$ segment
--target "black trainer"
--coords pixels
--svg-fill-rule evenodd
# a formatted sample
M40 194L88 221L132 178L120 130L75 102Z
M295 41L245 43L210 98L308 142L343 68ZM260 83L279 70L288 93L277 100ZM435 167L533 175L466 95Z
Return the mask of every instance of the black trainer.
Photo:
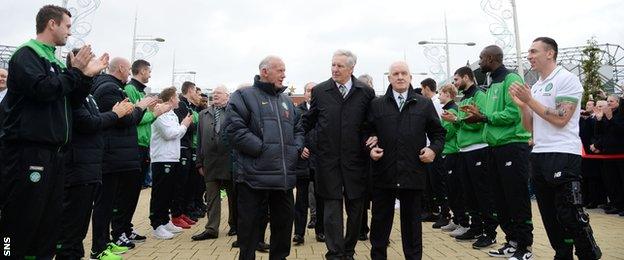
M529 250L523 249L517 249L516 251L511 258L508 259L510 260L533 260L533 254Z
M129 233L126 233L126 237L132 242L134 243L138 243L145 242L146 240L146 236L143 236L137 233L133 230Z
M496 238L489 235L483 235L479 237L476 242L473 243L472 246L474 249L478 249L488 247L496 243Z
M126 247L129 249L131 249L135 248L135 244L132 242L127 238L125 233L122 233L118 239L115 243L117 246Z
M300 245L304 244L304 237L301 235L295 234L293 237L293 241L295 244L296 245Z
M488 255L492 257L507 258L512 257L513 255L516 251L516 247L515 247L509 243L504 243L502 247L498 249L489 250Z
M476 239L481 236L483 235L483 234L482 230L478 230L473 228L469 228L468 231L467 231L463 234L455 237L456 240L461 241L470 241Z
M449 219L449 218L440 214L437 220L432 226L433 229L439 229L444 226L448 225L450 220Z

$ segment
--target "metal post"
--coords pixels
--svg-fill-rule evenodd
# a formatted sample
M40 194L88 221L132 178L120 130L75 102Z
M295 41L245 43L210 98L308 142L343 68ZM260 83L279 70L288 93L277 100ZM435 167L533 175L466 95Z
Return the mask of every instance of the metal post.
M174 86L175 72L175 51L174 49L173 55L173 59L172 74L171 86Z
M521 48L520 44L519 29L518 21L517 16L517 12L515 0L510 0L511 2L513 13L514 27L515 41L516 53L517 65L517 69L518 73L523 80L524 80L524 69L522 65Z
M135 15L133 31L132 45L131 62L133 62L135 61L136 43L136 38L137 20L137 15L138 11L135 11Z
M444 20L445 38L445 49L446 55L447 71L447 75L446 79L449 79L451 70L450 67L450 55L449 50L448 33L447 24L446 11L444 14Z

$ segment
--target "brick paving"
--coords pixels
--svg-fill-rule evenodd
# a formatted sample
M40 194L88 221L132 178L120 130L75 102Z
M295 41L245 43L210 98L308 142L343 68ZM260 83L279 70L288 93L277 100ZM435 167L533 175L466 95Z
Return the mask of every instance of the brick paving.
M142 234L147 234L148 238L146 242L138 244L136 248L123 255L124 259L140 260L155 259L226 259L230 260L238 258L238 249L230 247L235 238L226 236L228 228L226 218L222 218L219 239L195 242L191 240L191 236L203 231L206 222L206 218L201 219L193 228L186 230L172 240L157 240L152 237L148 217L150 190L146 189L142 191L138 207L134 217L135 228ZM486 254L487 250L476 250L471 248L471 243L464 243L456 242L445 233L431 228L431 223L423 223L423 259L493 259ZM603 259L624 259L624 217L603 214L601 209L588 210L596 239L603 252ZM318 243L314 238L314 230L306 229L305 244L300 246L292 246L290 255L288 259L322 259L326 249L324 243ZM538 212L536 204L533 200L534 232L534 240L533 251L536 259L552 259L554 252L550 247ZM394 223L388 250L388 259L403 259L400 236L398 209L395 214ZM370 243L359 241L356 248L356 259L369 259ZM89 252L91 240L90 230L85 243L85 251ZM225 198L222 204L222 216L227 216L227 204ZM257 259L268 259L268 253L257 253ZM505 235L498 229L498 243L503 242ZM268 231L266 240L268 242Z

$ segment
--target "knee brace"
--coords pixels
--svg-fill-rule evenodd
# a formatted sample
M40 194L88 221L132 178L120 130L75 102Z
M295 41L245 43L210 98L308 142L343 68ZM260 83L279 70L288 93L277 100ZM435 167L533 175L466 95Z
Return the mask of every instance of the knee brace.
M601 251L596 242L593 235L593 231L589 223L589 216L583 209L582 204L581 185L579 181L575 181L565 184L565 189L564 189L566 201L572 210L570 213L574 214L574 219L576 223L569 223L570 219L565 220L561 223L569 233L574 235L575 239L574 243L578 249L583 249L581 254L590 259L599 259L602 255ZM561 216L559 216L565 218L567 217Z

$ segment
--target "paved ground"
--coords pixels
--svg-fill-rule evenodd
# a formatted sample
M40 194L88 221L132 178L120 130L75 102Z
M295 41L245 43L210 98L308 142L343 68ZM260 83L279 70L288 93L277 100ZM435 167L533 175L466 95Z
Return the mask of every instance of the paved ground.
M125 259L238 259L238 249L229 247L235 238L226 236L227 224L223 218L219 239L194 242L189 237L202 231L207 219L201 219L198 224L171 240L156 240L151 237L151 229L149 225L148 214L150 189L142 191L138 208L133 221L140 234L148 234L148 240L144 243L138 244L136 248L123 255ZM495 259L488 257L485 250L481 251L472 249L470 243L462 243L456 242L445 233L431 228L431 223L424 223L423 227L424 259ZM596 239L603 250L603 259L624 259L624 217L606 215L600 210L589 210ZM306 241L305 245L292 247L289 259L322 259L326 249L325 245L314 240L314 230L307 229L305 237ZM533 246L533 251L537 259L551 259L554 253L550 247L535 202L533 206L535 244ZM403 259L401 245L399 225L399 213L395 213L394 224L388 254L388 259ZM369 253L370 243L366 241L357 243L356 254L356 259L370 259ZM86 252L90 249L91 237L90 232L85 241ZM257 253L257 259L268 259L268 253ZM227 217L227 203L222 203L223 208L222 215ZM503 242L503 236L499 229L498 241Z

